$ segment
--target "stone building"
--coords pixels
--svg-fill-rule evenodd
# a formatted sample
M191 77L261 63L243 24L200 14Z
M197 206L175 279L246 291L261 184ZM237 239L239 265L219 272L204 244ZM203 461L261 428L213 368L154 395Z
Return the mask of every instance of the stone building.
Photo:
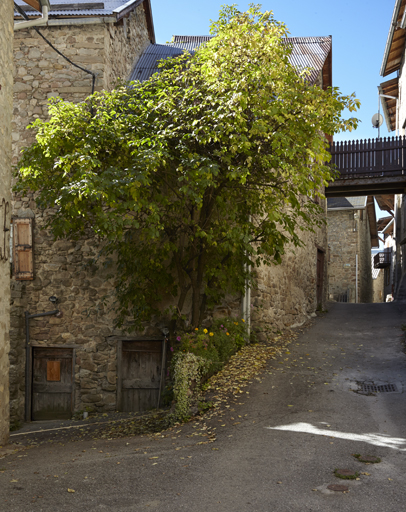
M13 0L5 0L0 3L0 140L0 227L1 236L0 241L0 285L2 292L0 296L0 445L7 442L9 430L9 363L8 359L9 349L9 304L10 298L9 255L9 246L8 237L10 218L11 135L13 71L13 56L12 52L13 44Z
M262 266L258 272L258 287L247 298L249 308L245 302L245 310L249 309L253 328L260 333L260 338L266 339L266 332L304 323L316 310L325 304L327 297L327 261L325 257L327 246L327 231L325 226L312 233L303 234L304 248L288 249L280 265L270 267ZM332 37L293 37L288 39L292 49L291 63L299 69L305 66L313 69L309 81L325 89L332 85ZM174 35L172 41L166 45L150 44L132 71L131 80L145 80L158 70L157 61L180 54L185 50L192 53L202 44L210 40L211 36L196 36ZM324 200L321 205L326 212L326 204ZM220 307L219 310L224 312L228 309Z
M373 303L380 303L384 302L384 271L381 269L375 267L375 257L378 252L379 254L379 249L372 249L371 260L372 271L373 287Z
M54 242L47 232L41 230L44 221L43 212L37 209L32 196L14 198L12 214L13 253L12 300L11 304L10 399L12 422L49 416L47 407L54 408L57 417L71 416L72 411L92 407L108 410L116 408L116 343L108 340L113 333L112 320L101 304L101 297L110 290L103 275L90 276L83 270L83 263L96 249L91 241L73 243L62 241ZM92 91L92 81L95 74L95 90L111 89L119 77L127 79L134 62L146 47L155 39L149 0L107 0L100 2L77 0L73 2L64 0L57 3L57 10L50 10L48 25L39 30L57 50L83 69L74 66L60 55L33 29L21 30L15 33L14 49L15 67L13 131L13 164L17 163L21 150L33 141L33 133L25 128L37 117L47 118L48 98L58 96L74 102L83 101ZM61 314L26 318L25 312L34 315L56 310L61 309ZM18 0L29 17L35 19L38 14ZM26 346L26 319L29 324L30 345ZM47 300L54 295L59 303L55 306ZM48 394L46 386L55 386ZM14 18L20 22L21 16L16 14ZM29 363L25 377L26 359Z
M13 421L71 417L71 413L91 409L101 411L118 410L136 410L155 406L162 379L162 358L163 335L158 323L147 328L138 336L126 336L113 328L113 317L102 299L113 292L102 271L92 276L85 267L86 261L98 251L92 240L54 242L48 233L40 228L44 225L44 213L36 208L33 196L15 198L13 214L13 253L11 355L11 378L10 382L11 412ZM148 0L126 3L115 0L103 3L105 8L112 3L122 5L108 12L88 9L84 12L52 11L49 25L42 31L51 42L74 62L96 74L96 90L111 89L117 76L129 77L133 61L137 61L130 78L146 78L156 71L156 59L181 52L197 38L182 37L170 45L155 45ZM260 269L258 289L249 301L248 310L253 306L252 324L262 330L273 330L302 323L314 313L318 305L323 305L326 298L327 264L325 256L327 245L326 229L322 228L315 234L306 233L305 247L285 254L282 266ZM73 67L38 38L35 32L25 31L16 42L15 54L19 64L16 68L14 158L15 163L22 148L30 143L32 135L25 128L31 115L47 118L47 98L58 95L67 100L82 101L91 91L91 75ZM311 80L325 88L331 85L331 38L294 38L293 58L302 66L304 55L309 61L305 63L314 68ZM214 314L241 314L241 300L233 298L216 310Z
M363 302L368 303L373 301L373 291L371 265L371 247L379 247L373 195L357 197L328 198L327 209L329 257L328 269L329 289L329 300L344 302Z

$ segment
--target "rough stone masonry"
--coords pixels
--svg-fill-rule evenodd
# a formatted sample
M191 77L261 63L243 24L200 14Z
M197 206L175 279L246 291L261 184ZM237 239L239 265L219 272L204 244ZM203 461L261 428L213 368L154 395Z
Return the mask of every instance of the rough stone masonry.
M0 445L7 442L9 431L9 324L10 282L9 259L9 242L8 235L10 212L10 181L11 159L11 124L13 101L13 52L13 0L1 0L0 5L0 149L0 272L0 406Z
M75 383L74 410L90 407L102 410L114 410L116 406L116 340L108 337L118 333L113 328L113 316L104 305L104 297L111 295L112 287L103 274L91 275L85 269L86 262L98 252L94 240L83 240L73 243L69 241L55 241L43 227L47 213L37 209L34 198L32 194L25 197L13 197L13 223L18 219L32 219L33 227L34 279L21 281L12 278L11 303L10 393L11 423L19 424L24 418L25 388L25 334L24 313L36 314L55 309L48 300L51 295L59 298L58 308L64 313L61 317L50 316L30 319L30 342L32 346L75 347L74 375ZM92 77L66 61L41 39L33 28L16 32L14 43L15 73L13 125L13 165L17 164L21 150L33 142L34 132L25 128L37 118L47 119L48 115L48 100L53 97L75 102L82 101L91 94ZM142 3L124 19L117 23L98 22L82 24L77 20L68 20L66 25L44 27L40 30L56 48L77 64L97 74L96 91L111 90L119 78L127 79L135 61L150 42L144 7Z

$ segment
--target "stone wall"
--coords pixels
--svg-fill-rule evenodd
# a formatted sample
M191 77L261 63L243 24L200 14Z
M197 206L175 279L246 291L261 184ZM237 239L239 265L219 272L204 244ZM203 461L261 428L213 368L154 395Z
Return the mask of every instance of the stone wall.
M34 314L55 309L48 299L56 295L62 316L48 316L30 320L30 340L33 345L44 346L54 345L75 347L75 411L89 406L105 411L116 409L116 340L110 337L121 334L113 329L113 316L105 302L111 297L112 288L103 273L91 275L84 265L97 250L93 241L68 242L62 241L54 242L50 234L41 229L44 223L44 213L37 210L33 195L14 197L13 218L29 217L34 219L34 281L12 281L10 376L10 401L12 422L17 423L24 419L25 385L25 334L24 311ZM61 57L41 39L33 29L16 32L15 48L15 84L13 130L13 163L17 163L21 149L33 142L33 133L25 129L35 118L48 118L47 102L50 97L59 96L68 101L83 101L91 92L92 76L74 67ZM48 39L74 62L97 73L96 90L108 89L113 86L116 78L127 78L134 62L149 43L143 9L142 5L126 19L117 24L97 24L47 27L41 30Z
M15 35L14 48L15 69L14 80L13 145L13 164L17 163L21 149L32 143L34 134L25 128L36 118L48 118L48 100L52 97L60 97L64 100L78 102L83 100L92 92L92 76L74 67L59 55L38 35L34 29L18 30ZM41 28L41 32L49 39L52 44L74 62L83 67L97 73L96 90L101 90L104 83L104 49L105 29L104 25L75 25L73 26L57 26ZM22 208L19 202L14 208Z
M306 232L301 235L304 243L304 248L288 248L280 265L269 267L262 266L258 271L258 288L252 292L252 322L262 334L259 335L260 339L265 339L267 332L274 332L279 329L300 325L314 315L318 305L316 297L317 272L317 252L319 247L324 253L324 280L322 307L326 304L327 294L327 232L325 224L322 228L317 228L315 233Z
M128 78L132 70L135 55L140 56L150 42L143 3L117 24L108 24L106 27L106 33L104 41L105 47L105 61L104 88L109 90L114 87L118 76L125 79Z
M376 303L380 303L385 302L384 291L384 270L380 268L378 275L374 280L373 278L373 302Z
M360 210L357 222L358 234L359 260L359 301L362 303L369 303L373 302L373 287L372 276L371 253L371 241L369 219L367 212L367 210Z
M8 232L4 230L9 228L9 213L5 212L6 206L10 207L11 141L11 127L13 80L12 71L13 54L12 50L13 34L13 0L3 0L0 4L0 149L0 248L1 252L0 261L0 287L1 291L0 298L0 445L6 444L9 433L9 314L10 294L9 249Z
M340 210L336 211L328 210L328 243L330 251L330 258L328 267L329 281L329 300L337 301L344 301L344 295L348 296L346 301L354 303L356 299L356 257L358 253L358 302L372 302L371 243L368 216L366 210Z

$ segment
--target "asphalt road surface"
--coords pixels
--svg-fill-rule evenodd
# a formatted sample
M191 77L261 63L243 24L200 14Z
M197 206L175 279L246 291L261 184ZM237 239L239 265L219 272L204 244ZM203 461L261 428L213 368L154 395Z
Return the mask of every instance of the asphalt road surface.
M115 511L266 512L318 511L397 512L406 510L406 404L406 360L402 324L406 323L406 302L384 304L330 304L328 313L314 320L313 325L303 331L280 358L271 361L266 372L246 389L237 403L230 404L223 416L214 418L217 441L198 445L201 422L194 421L161 437L136 437L121 439L45 443L0 459L0 512L53 511ZM360 472L358 480L341 480L334 475L335 468ZM352 454L380 457L381 463L364 464ZM329 490L328 485L348 486L348 492Z

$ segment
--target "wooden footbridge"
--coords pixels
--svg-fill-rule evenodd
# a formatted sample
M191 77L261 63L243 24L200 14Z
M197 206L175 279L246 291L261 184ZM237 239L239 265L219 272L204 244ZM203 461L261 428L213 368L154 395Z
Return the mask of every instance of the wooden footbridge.
M337 177L325 190L326 197L335 197L386 194L399 194L406 193L406 136L397 137L332 143L330 147L332 158L330 163L337 173Z

